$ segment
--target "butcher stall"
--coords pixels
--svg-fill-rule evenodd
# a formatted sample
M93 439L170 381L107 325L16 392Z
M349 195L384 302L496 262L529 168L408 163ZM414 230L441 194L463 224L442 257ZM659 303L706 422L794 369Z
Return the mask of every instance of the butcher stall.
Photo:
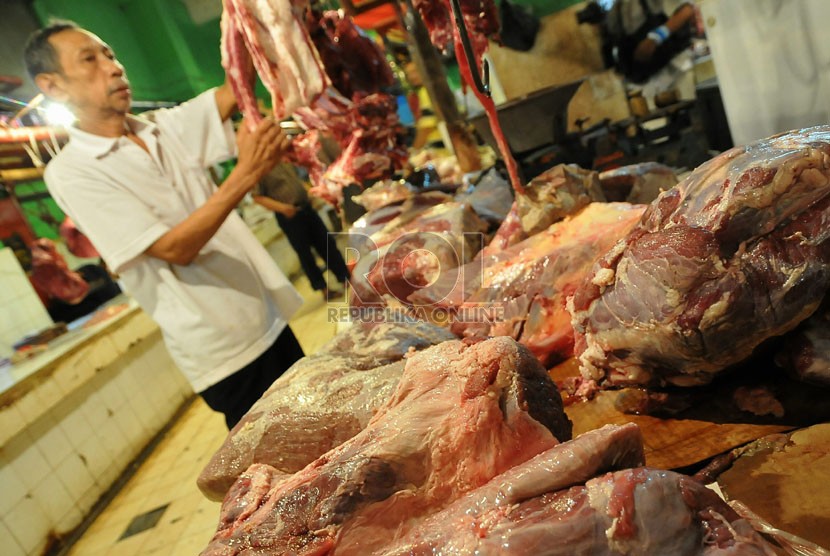
M613 24L660 3L509 0L251 0L91 3L86 7L52 0L17 1L19 27L29 32L54 17L71 18L107 40L130 75L136 113L173 106L227 79L238 105L237 130L273 117L292 143L283 160L294 166L350 271L339 297L313 291L273 214L246 198L237 211L304 299L289 324L306 353L273 383L230 430L188 385L166 350L163 331L118 282L87 238L54 204L43 181L44 167L67 143L65 131L45 114L50 103L22 79L5 81L21 98L1 97L0 162L4 309L11 315L0 345L0 435L4 505L0 523L10 554L379 555L830 555L830 257L830 120L820 101L799 104L797 117L752 116L748 106L779 106L783 82L767 92L760 67L776 62L779 74L793 71L792 98L824 98L818 32L804 21L820 21L828 8L818 0L768 4L719 0L681 3L642 40L655 51L672 35L687 42L646 81L636 81L620 69ZM107 298L89 297L94 277L80 271L84 264L102 269ZM785 71L781 43L795 34L802 55ZM780 48L763 61L744 55L767 37ZM232 160L205 169L220 186L236 163ZM326 273L331 252L315 254Z

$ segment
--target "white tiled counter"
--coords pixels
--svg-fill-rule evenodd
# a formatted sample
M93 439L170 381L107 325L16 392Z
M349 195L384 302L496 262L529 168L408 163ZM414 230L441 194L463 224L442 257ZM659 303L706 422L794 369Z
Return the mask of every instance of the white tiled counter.
M0 536L5 556L41 554L51 537L65 535L79 525L95 503L113 484L130 463L191 395L192 391L166 351L157 325L129 299L122 296L107 305L127 304L126 308L101 323L73 330L53 341L47 351L24 362L0 370Z

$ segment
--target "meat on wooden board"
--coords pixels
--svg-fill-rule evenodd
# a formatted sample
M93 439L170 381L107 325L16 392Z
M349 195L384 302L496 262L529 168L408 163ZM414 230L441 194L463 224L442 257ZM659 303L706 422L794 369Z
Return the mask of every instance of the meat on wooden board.
M664 384L683 386L708 383L722 370L747 358L763 340L788 332L813 313L820 304L830 284L830 126L822 126L787 133L723 153L696 169L678 186L664 193L650 205L639 224L601 259L572 299L572 312L583 376L609 385Z

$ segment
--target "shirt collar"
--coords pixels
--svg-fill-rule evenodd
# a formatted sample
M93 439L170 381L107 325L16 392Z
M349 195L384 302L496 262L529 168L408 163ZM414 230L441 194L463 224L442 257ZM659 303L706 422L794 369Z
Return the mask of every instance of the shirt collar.
M98 135L84 131L73 125L67 129L70 138L75 146L87 151L97 158L101 158L118 149L122 137L107 137ZM127 115L125 123L135 134L140 136L145 133L152 133L158 136L158 129L156 123L147 119L132 115Z

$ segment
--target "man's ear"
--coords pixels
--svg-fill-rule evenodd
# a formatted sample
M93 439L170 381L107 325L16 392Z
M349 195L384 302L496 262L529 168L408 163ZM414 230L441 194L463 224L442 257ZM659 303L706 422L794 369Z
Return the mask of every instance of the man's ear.
M41 73L35 76L34 81L37 86L43 93L48 98L57 102L64 103L68 100L68 96L62 85L62 81L57 73Z

